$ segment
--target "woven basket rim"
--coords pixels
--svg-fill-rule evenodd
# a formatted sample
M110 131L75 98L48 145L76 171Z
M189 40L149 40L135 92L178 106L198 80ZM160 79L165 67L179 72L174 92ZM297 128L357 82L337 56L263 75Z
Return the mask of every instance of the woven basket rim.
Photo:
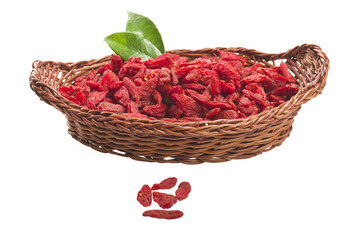
M241 119L223 119L198 121L176 122L159 119L149 119L131 118L113 113L96 110L92 110L84 108L60 95L57 89L44 83L44 84L53 89L52 93L57 99L73 109L90 115L103 116L107 121L107 125L117 126L125 121L135 123L156 125L160 127L175 126L181 129L189 131L189 130L202 128L202 132L206 133L210 131L213 132L215 126L221 128L228 125L237 126L239 129L252 127L252 125L274 118L279 118L292 107L300 107L301 104L297 104L297 100L305 98L309 91L319 85L321 89L307 101L321 93L325 83L329 66L329 61L326 55L319 46L312 44L305 44L295 47L286 52L275 54L265 53L251 49L244 48L240 47L236 48L226 48L222 47L198 49L198 50L181 49L166 51L169 53L175 53L181 55L186 55L190 57L204 53L215 52L219 50L238 52L247 51L252 53L246 56L250 59L255 56L262 58L268 61L285 60L292 61L292 54L303 49L312 49L324 62L323 76L318 79L312 79L313 84L309 84L304 87L300 87L299 91L288 101L272 109ZM110 55L97 59L86 60L74 62L43 61L37 60L32 63L33 69L30 78L30 82L41 81L35 74L34 69L39 65L49 65L66 67L70 70L77 66L82 66L86 68L91 61L93 69L98 63L100 67L106 61L110 60Z

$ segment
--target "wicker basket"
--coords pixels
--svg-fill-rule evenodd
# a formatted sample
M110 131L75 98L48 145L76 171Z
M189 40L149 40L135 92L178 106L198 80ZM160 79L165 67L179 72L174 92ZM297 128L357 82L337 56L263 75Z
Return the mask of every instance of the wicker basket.
M201 55L215 55L219 49L238 53L247 58L249 64L260 63L266 66L274 66L278 60L284 60L293 73L300 88L299 92L288 101L277 107L245 119L223 120L200 122L174 123L160 120L132 119L111 113L85 109L61 96L58 91L59 86L70 83L83 74L87 74L89 70L98 68L110 61L110 56L94 60L71 63L65 63L49 61L34 61L30 79L30 87L41 99L65 114L68 121L69 133L76 140L98 151L129 157L136 160L155 162L167 162L193 164L208 162L222 162L234 159L242 159L254 156L280 145L290 134L294 118L303 104L320 94L324 88L329 67L329 60L319 46L305 44L279 54L270 54L244 48L209 48L198 50L173 50L168 52L191 58L199 57Z

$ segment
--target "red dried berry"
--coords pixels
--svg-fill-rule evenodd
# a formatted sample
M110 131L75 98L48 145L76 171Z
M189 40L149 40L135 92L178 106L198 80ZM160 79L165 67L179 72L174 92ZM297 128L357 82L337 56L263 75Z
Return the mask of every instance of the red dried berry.
M90 80L85 82L87 83L86 84L90 87L91 87L92 90L94 90L98 91L100 86L100 83L98 81Z
M127 106L127 113L139 113L138 104L135 102L131 100L130 100L127 105L126 108Z
M132 98L137 102L139 101L139 93L138 89L132 80L127 77L126 77L122 80L124 81L124 85L127 89L129 93L129 96Z
M158 192L153 192L153 199L160 207L164 209L168 209L172 207L177 201L178 199L176 196L169 194Z
M148 217L156 218L161 219L177 219L183 216L184 215L182 211L176 210L148 210L143 213L143 216Z
M109 70L113 71L113 66L109 63L107 64L106 64L98 69L97 73L101 75L106 71Z
M167 178L163 180L159 183L153 184L152 189L153 190L165 190L173 188L176 184L177 182L177 178L173 177L168 177L170 178Z
M99 82L100 86L99 87L99 91L107 91L109 90L109 86L113 83L119 81L119 80L118 76L111 70L109 69L104 72L102 77L100 81Z
M166 111L168 107L166 104L157 104L155 105L145 106L143 109L144 112L151 116L158 118L163 118L165 115Z
M177 106L178 108L182 110L185 116L190 117L198 117L202 110L202 108L200 104L197 101L190 97L183 94L179 94L176 93L172 94L172 99Z
M145 207L147 207L151 205L152 201L152 196L151 187L150 189L149 185L143 185L140 191L138 192L137 197L137 201L142 205Z
M123 64L122 60L120 56L115 54L112 54L111 57L111 64L113 68L114 73L118 75L119 70L122 68Z
M152 95L153 92L156 88L158 83L158 79L155 77L153 78L148 80L143 84L139 87L139 98L142 99L140 100L145 99Z
M205 117L209 119L211 119L215 117L215 115L216 117L218 113L221 112L221 108L214 108L210 110L206 113Z
M215 67L215 69L225 80L230 81L236 81L240 80L240 76L241 77L237 70L228 62L223 60L220 60Z
M283 62L281 62L279 68L282 75L286 78L289 83L295 83L295 81L293 77L289 71L287 65Z
M96 109L98 104L103 101L105 97L107 94L107 92L101 92L93 91L88 97L86 101L86 104L89 109Z
M243 57L239 55L235 54L237 53L222 51L223 50L218 50L217 52L219 56L222 59L220 60L231 61L239 61L244 64L247 60Z
M59 87L59 91L62 96L66 98L68 98L73 95L75 91L75 87L72 85L66 85Z
M98 109L99 109L103 111L114 112L112 113L120 114L124 113L125 109L122 105L116 104L110 102L106 102L106 100L105 100L98 105Z
M247 116L249 116L257 114L259 110L255 102L244 96L240 98L238 106L238 110L242 113Z
M163 99L161 94L158 90L154 90L152 94L153 99L154 99L157 104L161 104L162 103L162 99Z
M178 188L175 193L178 200L181 201L187 198L189 194L191 191L191 185L187 182L181 182L178 187Z
M125 106L127 106L130 100L129 93L126 87L124 86L120 87L114 94L114 99L122 105Z
M76 99L79 103L79 105L84 105L84 104L86 100L86 96L83 91L79 91L76 95L75 99L76 97Z
M297 93L298 89L298 86L294 83L290 83L292 84L287 84L280 87L273 92L274 95L277 95L282 97L286 100L287 100Z

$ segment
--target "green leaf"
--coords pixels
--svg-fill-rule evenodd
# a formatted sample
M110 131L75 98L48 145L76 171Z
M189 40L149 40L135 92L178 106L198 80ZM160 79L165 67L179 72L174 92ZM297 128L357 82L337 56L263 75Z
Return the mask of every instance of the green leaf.
M108 36L104 39L112 50L117 54L124 60L128 60L129 58L134 56L139 57L144 61L150 58L155 58L161 54L157 47L153 45L150 41L138 34L129 32L117 32L119 33L114 33Z
M165 50L161 35L154 23L148 18L144 16L134 13L128 11L128 20L126 28L126 32L131 32L136 33L142 36L149 41L155 46L158 48L161 53L165 53Z

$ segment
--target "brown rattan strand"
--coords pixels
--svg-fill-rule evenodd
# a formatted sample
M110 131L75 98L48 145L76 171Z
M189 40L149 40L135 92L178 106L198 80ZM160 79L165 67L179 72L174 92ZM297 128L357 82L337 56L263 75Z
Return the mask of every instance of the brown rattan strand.
M68 120L69 134L78 141L100 152L115 154L132 158L139 161L196 164L206 162L222 162L234 159L242 159L255 156L282 144L285 139L290 135L294 119L303 104L321 93L326 83L327 74L329 69L329 60L325 54L318 45L304 44L293 48L286 52L276 54L264 53L256 50L243 48L208 48L197 50L173 50L168 52L191 58L195 58L204 55L216 55L218 49L237 53L247 58L247 64L251 65L258 62L266 66L278 65L277 61L284 61L292 72L300 89L298 93L285 103L268 111L243 119L177 123L159 120L133 119L107 112L85 109L61 96L58 91L59 86L71 83L78 77L102 66L110 61L110 56L98 59L73 63L66 63L50 61L34 61L30 79L30 87L38 95L40 99L54 107L64 114Z

